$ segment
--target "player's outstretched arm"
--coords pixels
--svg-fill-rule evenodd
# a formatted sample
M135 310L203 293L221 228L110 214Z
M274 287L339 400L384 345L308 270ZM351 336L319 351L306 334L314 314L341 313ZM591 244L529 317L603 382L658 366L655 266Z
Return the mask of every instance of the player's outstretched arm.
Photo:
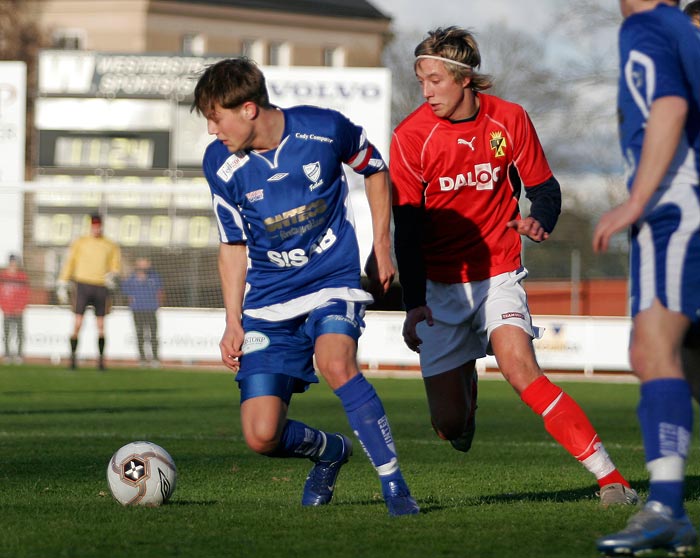
M242 355L241 349L243 341L244 333L241 323L243 298L245 290L245 283L247 268L247 252L245 244L227 244L221 243L219 250L218 261L219 273L222 285L222 292L226 316L226 327L219 345L223 363L234 372L238 371L240 364L239 360Z
M373 232L373 248L372 252L374 260L372 266L367 266L367 271L370 281L376 283L378 292L385 294L393 282L396 271L391 256L391 234L390 230L391 212L391 192L386 171L381 171L365 177L365 183L366 193L371 213ZM376 272L376 277L370 276L372 272Z

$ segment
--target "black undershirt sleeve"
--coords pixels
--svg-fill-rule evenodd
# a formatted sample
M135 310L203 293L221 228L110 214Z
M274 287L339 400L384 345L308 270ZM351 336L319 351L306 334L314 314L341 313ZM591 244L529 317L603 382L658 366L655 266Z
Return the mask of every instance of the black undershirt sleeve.
M426 273L422 249L423 233L424 211L423 207L416 207L408 205L393 206L394 228L394 246L399 274L399 281L402 286L404 307L407 311L417 307L426 305Z
M539 185L529 188L525 188L526 198L531 201L530 216L537 220L547 233L551 233L556 224L561 211L561 190L558 182L553 175L550 179Z

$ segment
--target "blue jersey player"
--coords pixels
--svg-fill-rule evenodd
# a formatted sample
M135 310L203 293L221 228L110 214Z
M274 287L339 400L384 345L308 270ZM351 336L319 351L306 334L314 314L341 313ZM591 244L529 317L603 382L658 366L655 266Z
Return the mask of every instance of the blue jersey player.
M630 364L642 384L638 415L644 443L647 469L650 475L649 496L643 509L633 516L624 530L598 539L598 549L607 554L635 554L656 548L684 554L697 543L697 535L684 510L685 467L693 419L691 390L684 376L681 353L684 336L700 314L700 34L673 0L619 0L624 20L619 39L621 69L618 101L621 147L629 172L629 199L602 217L594 232L593 247L597 250L606 250L611 236L627 227L631 228L630 291L633 325L630 346Z
M255 452L272 457L308 458L315 462L303 488L302 506L316 506L330 503L339 470L353 452L350 438L338 433L328 433L286 417L293 392L304 392L316 379L313 363L342 403L350 424L378 474L390 516L420 512L402 476L392 435L382 403L371 385L359 371L356 360L357 341L364 326L363 314L373 297L360 288L359 250L351 213L343 163L364 176L373 229L373 278L380 291L387 291L395 272L390 253L390 193L384 160L362 130L337 111L306 106L281 109L270 104L264 77L254 62L239 58L220 61L204 70L195 88L193 107L207 119L208 132L218 138L207 147L202 166L210 187L220 235L219 266L227 322L220 346L222 361L236 373L241 395L241 421L246 444Z

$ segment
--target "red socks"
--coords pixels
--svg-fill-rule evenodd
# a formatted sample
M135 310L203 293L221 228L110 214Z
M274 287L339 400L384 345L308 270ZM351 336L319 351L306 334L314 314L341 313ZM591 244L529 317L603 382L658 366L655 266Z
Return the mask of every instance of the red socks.
M601 487L614 483L621 483L629 488L629 484L617 470L604 448L594 428L579 405L559 387L551 383L546 376L540 376L521 393L521 398L534 412L543 417L545 428L550 435L591 472L595 475Z

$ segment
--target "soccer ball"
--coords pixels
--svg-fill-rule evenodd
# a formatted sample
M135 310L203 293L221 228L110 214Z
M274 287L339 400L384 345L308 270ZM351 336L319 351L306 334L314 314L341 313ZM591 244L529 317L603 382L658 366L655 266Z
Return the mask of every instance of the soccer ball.
M177 478L177 471L174 461L167 451L158 445L147 441L135 441L123 446L112 456L107 469L107 477L111 492L115 499L123 505L158 506L168 501L175 489Z

